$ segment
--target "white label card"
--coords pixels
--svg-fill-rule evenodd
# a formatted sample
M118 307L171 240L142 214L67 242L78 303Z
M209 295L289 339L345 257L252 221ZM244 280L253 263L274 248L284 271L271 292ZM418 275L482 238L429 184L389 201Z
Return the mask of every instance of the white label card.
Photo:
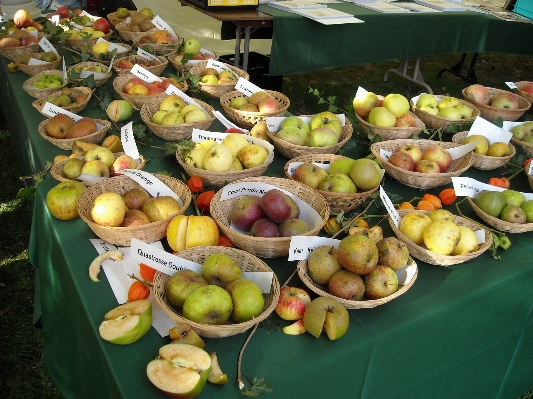
M307 259L311 252L318 247L323 246L331 246L337 248L341 240L326 237L312 236L292 236L290 243L288 261L302 260Z
M223 71L227 71L231 73L234 76L236 76L234 72L229 68L227 64L224 63L210 58L207 62L206 68L215 68L219 73Z
M489 140L490 144L497 142L503 142L508 144L512 137L512 133L505 130L480 117L476 117L469 131L467 136L476 135L481 135L485 136Z
M201 54L208 54L212 56L208 59L210 60L214 58L215 58L215 54L211 51L206 49L201 48L199 52ZM194 65L199 63L205 61L204 59L196 60L198 59L191 59L184 64L186 65Z
M512 89L516 89L517 87L515 83L513 82L505 82L505 83L508 87Z
M249 131L245 129L240 127L227 119L220 111L214 111L214 114L217 119L227 128L236 128L241 130L247 133L249 133Z
M42 112L51 117L55 116L55 115L60 113L68 115L72 119L76 122L82 118L82 117L78 115L64 109L51 103L47 102L46 102L42 110Z
M54 52L59 58L59 54L57 50L56 49L46 37L44 37L39 41L39 45L43 50L45 52Z
M121 128L121 141L125 154L133 158L136 162L138 167L140 164L140 157L139 153L134 137L132 125L134 123L130 122Z
M34 65L41 65L48 64L48 62L37 59L32 57L32 58L29 59L28 64L29 66Z
M162 62L157 56L153 55L146 51L140 48L138 48L137 53L140 56L146 59L150 60L154 60L158 62L158 63L162 63Z
M57 15L52 15L51 20L54 25L57 26L59 25L60 16L56 14Z
M147 70L138 64L135 64L131 70L131 73L138 77L147 83L160 82L162 82L162 79L161 79L151 72Z
M63 82L67 82L68 78L66 66L64 57L63 60Z
M235 86L235 89L241 92L248 97L252 95L253 93L261 91L266 91L247 80L241 77L240 77L237 82Z
M89 77L90 75L94 75L94 79L102 79L108 76L108 74L106 73L100 73L92 71L84 70L83 69L80 73L80 78L84 79L85 78Z
M131 23L131 18L129 15L126 19L126 23L129 24Z
M356 92L355 98L359 99L363 99L368 93L368 91L362 87L360 86L359 86Z
M178 43L178 38L176 34L172 28L162 19L157 15L152 19L152 23L157 27L162 30L165 30L169 32L174 42L174 43Z
M217 142L217 143L221 143L228 135L233 133L224 133L212 132L199 129L193 128L191 140L197 143L206 140L213 140ZM270 143L264 140L248 135L241 135L251 144L255 144L259 145L264 148L268 151L269 155L274 151L274 146Z
M92 19L93 21L97 19L98 18L88 13L84 10L80 13L80 16L86 16Z
M193 104L200 108L208 118L212 118L212 116L199 104L192 98L179 89L174 86L173 84L169 85L165 92L167 94L173 94L177 95L182 98L187 105L192 104Z
M183 203L179 196L174 192L164 183L155 176L147 172L141 170L131 169L125 169L120 172L121 173L128 176L134 180L138 183L145 189L154 197L161 196L170 196L176 199L181 207L183 207Z
M455 192L457 196L467 196L473 198L480 192L485 190L488 191L505 191L504 188L495 186L481 182L469 177L452 177L452 181ZM533 199L533 193L528 193L522 192L527 201Z
M398 227L401 220L401 218L390 199L383 188L383 187L380 186L380 197L385 207L396 227Z

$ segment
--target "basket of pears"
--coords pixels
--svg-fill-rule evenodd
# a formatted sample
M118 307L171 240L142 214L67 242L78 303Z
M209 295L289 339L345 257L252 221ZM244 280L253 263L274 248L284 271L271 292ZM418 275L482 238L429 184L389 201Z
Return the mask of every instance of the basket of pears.
M36 74L23 83L23 89L31 96L38 99L46 98L55 92L64 88L68 84L68 80L64 81L62 72L58 70L46 70Z
M465 124L471 124L480 114L479 109L470 102L450 96L438 95L424 93L411 99L411 105L413 112L428 128L435 129L439 129L454 124L462 125Z
M51 51L48 52L34 53L24 55L16 59L15 62L17 64L21 71L31 76L33 76L41 72L56 69L60 62L62 57L59 55Z
M89 88L81 86L72 88L65 87L61 90L50 93L46 98L38 99L33 102L32 106L38 110L42 114L48 117L50 116L42 112L44 105L48 102L75 114L77 114L84 110L92 96L92 92Z

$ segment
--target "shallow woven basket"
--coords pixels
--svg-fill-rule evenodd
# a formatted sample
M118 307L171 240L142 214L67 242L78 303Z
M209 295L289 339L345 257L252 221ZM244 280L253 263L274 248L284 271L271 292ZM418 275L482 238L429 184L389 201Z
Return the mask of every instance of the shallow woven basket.
M516 148L510 143L508 145L511 151L510 155L503 157L497 157L478 154L473 152L474 157L474 161L472 167L482 170L491 170L495 169L504 165L511 159L515 156L516 152ZM452 137L452 141L459 144L468 134L468 132L459 132Z
M315 190L326 199L332 213L339 213L340 211L349 212L364 202L366 198L378 189L379 185L368 191L348 194L331 192L320 190ZM329 164L337 159L347 158L340 155L328 154L310 154L293 158L286 163L284 169L285 175L288 179L293 180L289 173L288 169L290 163L297 162L320 163Z
M276 91L264 90L276 99L279 103L281 107L280 109L274 112L264 113L266 112L248 112L235 109L229 106L230 102L235 98L244 96L242 92L236 90L225 94L220 97L220 103L227 116L239 126L251 128L257 123L263 120L267 117L275 117L284 116L290 104L290 100L283 94Z
M342 304L348 309L356 309L373 308L375 307L391 301L408 291L414 283L418 275L418 268L410 281L405 285L398 285L398 289L395 293L383 298L372 300L365 298L361 300L349 300L338 297L331 294L328 291L327 285L319 284L312 280L309 274L307 264L307 259L303 260L300 260L297 265L297 271L300 278L305 285L319 296L331 298L336 300ZM406 266L416 266L416 262L410 257Z
M82 92L87 95L86 100L79 104L73 103L66 107L60 107L63 109L73 113L78 114L85 109L92 96L92 90L86 87L76 87L72 89L77 91ZM42 112L47 98L52 95L61 95L61 90L57 91L56 87L56 91L51 93L44 98L35 100L31 105L36 109L43 115L49 118L50 116Z
M93 222L91 215L91 211L95 198L100 194L107 192L114 192L122 195L125 191L141 186L136 182L127 176L118 176L113 178L107 179L89 186L80 196L78 202L78 212L83 221L87 223L90 229L101 239L117 246L131 246L131 238L135 238L147 243L150 243L166 237L167 226L175 214L170 216L164 220L143 225L130 227L115 227L101 226ZM184 206L179 210L178 214L183 214L190 204L192 196L186 184L175 178L163 175L153 174L160 180L168 186L181 200Z
M227 200L221 201L222 189L216 193L211 202L211 206L210 210L211 216L216 222L221 232L225 235L232 241L234 245L257 256L261 257L270 258L283 257L288 255L291 237L268 238L254 237L241 233L231 229L230 215L234 206L241 197L235 197ZM287 191L309 204L320 216L322 220L320 224L308 232L302 235L307 236L316 236L328 220L330 212L326 199L309 187L296 181L283 178L261 176L259 177L247 178L239 180L229 184L245 182L266 183L277 187Z
M63 72L59 70L48 70L37 73L23 83L23 89L31 96L38 99L44 99L48 97L59 90L63 88L68 84L68 80L63 82L62 86L51 88L46 88L40 89L33 86L34 83L38 81L41 75L50 74L54 74L63 77Z
M237 79L241 77L246 80L249 80L249 74L243 70L239 68L229 65L226 66L235 74L237 78L233 83L211 84L199 83L199 89L208 95L213 98L219 98L226 94L231 92L235 90L235 84L237 83ZM202 61L192 66L189 71L192 75L201 76L201 72L206 69L207 65L207 61Z
M81 139L86 142L93 143L98 143L102 141L104 137L107 132L111 127L111 122L107 120L95 119L93 120L98 124L103 125L103 128L89 135L83 137L79 137L70 139L58 139L48 136L46 132L46 125L50 119L44 119L38 126L38 131L41 136L59 148L67 150L71 150L73 145L75 141Z
M393 178L401 183L411 187L425 189L437 187L450 183L452 178L460 175L468 169L474 162L473 150L458 159L452 161L452 163L445 173L424 173L409 171L396 167L381 157L380 153L380 149L393 152L404 145L414 145L418 147L423 151L429 146L437 144L446 149L459 146L459 144L448 142L444 142L428 140L418 140L403 139L399 140L393 140L375 143L371 145L371 150L384 170Z
M472 117L458 120L455 120L436 115L433 115L427 112L420 110L411 100L411 107L415 115L425 124L427 128L433 129L437 129L446 127L453 124L460 125L469 124L473 123L476 117L480 116L480 110L470 102L466 101L467 100L457 99L460 103L469 107L472 111Z
M206 110L210 117L206 120L198 122L186 123L170 126L165 126L153 123L151 120L153 114L159 110L159 105L164 97L162 98L155 98L151 101L146 102L141 108L140 113L142 120L155 135L167 141L178 141L191 137L193 128L204 130L208 130L215 119L213 107L206 103L197 99L194 100Z
M528 84L533 83L533 82L529 81L521 81L519 82L515 82L515 84L517 87L516 91L518 95L524 98L531 103L533 103L533 95L531 94L525 93L527 92L522 91L522 88Z
M501 219L492 216L486 213L477 206L471 197L467 197L468 202L469 202L477 216L489 225L493 227L498 230L503 231L510 233L521 233L533 231L533 223L528 223L520 224L507 222Z
M480 255L488 249L489 249L493 241L491 232L486 228L481 225L470 220L459 216L454 216L456 224L468 227L474 231L479 230L484 230L485 234L485 242L479 245L478 250L465 255L442 255L429 250L424 246L416 245L409 239L395 226L393 221L389 217L389 224L399 240L405 243L409 250L409 254L413 257L429 264L440 266L450 266L463 263ZM403 217L407 212L415 212L430 213L426 211L401 210L397 212Z
M351 138L353 131L353 127L349 119L347 117L345 121L345 126L343 126L341 136L337 144L331 146L321 147L314 147L298 145L294 144L282 139L278 138L276 134L269 131L267 131L267 135L272 141L277 150L284 156L289 159L308 154L320 155L321 154L334 154Z
M533 157L533 144L526 142L518 140L513 137L512 139L511 137L511 142L522 147L524 151L525 156L528 158L529 158Z
M90 60L101 63L106 65L110 65L111 59L112 57L110 53L105 53L107 56L102 59L98 58L100 56L93 52L90 52ZM120 42L120 46L125 48L126 50L121 51L116 53L115 58L118 57L124 57L131 53L133 47L127 44L121 43Z
M201 177L204 185L208 186L221 187L228 183L245 178L261 176L272 162L274 158L274 150L271 153L262 165L252 168L235 171L219 172L211 171L197 168L186 163L185 162L182 154L176 153L176 158L181 166L189 176L197 176Z
M33 76L41 72L57 69L58 66L62 59L62 55L58 55L60 56L55 61L44 64L38 65L31 65L21 64L21 59L25 56L18 57L15 61L21 71L31 76ZM43 53L31 53L32 58L40 59Z
M181 36L178 33L174 32L178 39L176 43L168 44L164 44L146 43L140 44L139 41L145 36L149 35L148 32L143 32L143 34L135 39L133 40L134 44L141 48L145 47L149 49L151 53L158 55L168 56L172 53L176 52L182 40Z
M121 22L117 23L114 27L114 28L123 39L127 41L134 41L139 38L148 34L151 34L158 30L157 26L145 32L133 32L125 30L125 28L128 28L131 24L125 21L126 20L121 20Z
M63 174L63 170L65 163L69 160L65 160L54 164L50 169L50 173L54 179L62 182L65 181L71 181ZM136 170L141 170L145 167L146 162L145 158L140 154L140 163ZM97 183L95 182L81 181L84 185L89 186ZM114 153L115 159L119 156L125 154L122 152L117 152L119 153ZM122 175L118 174L110 178L114 178ZM84 160L83 156L76 158Z
M38 43L31 43L30 45L24 46L15 47L7 48L0 48L0 54L12 61L14 61L19 58L27 54L32 54L37 53L41 51L40 47ZM38 32L38 38L39 40L44 37L47 37L47 35ZM4 35L0 37L0 39L10 36Z
M140 110L143 105L147 102L153 99L162 99L169 95L164 92L153 96L145 95L130 95L123 92L123 86L130 80L136 77L135 75L131 74L123 74L117 76L113 81L113 87L118 94L125 100L132 105L133 108Z
M369 134L376 134L380 136L384 140L406 139L411 138L421 132L424 128L424 124L420 118L416 115L411 112L410 113L413 117L415 121L415 126L411 127L382 127L371 124L366 121L356 114L358 122L364 133Z
M531 103L524 98L509 91L501 90L487 87L491 97L495 94L500 93L511 94L517 98L519 105L519 109L514 109L496 108L489 105L480 104L469 98L465 93L466 88L462 90L462 94L465 100L474 104L480 111L481 117L487 120L492 121L498 118L508 121L516 121L531 107Z
M109 79L112 75L112 71L110 67L100 62L91 62L87 61L85 62L81 62L74 65L69 68L68 73L69 78L70 76L70 72L73 68L82 67L100 66L102 73L106 73L106 76L102 78L96 79L95 77L94 81L96 87L99 87L105 84Z
M171 319L177 323L187 323L198 335L209 338L220 338L235 335L246 331L269 316L274 310L278 302L280 290L280 285L276 275L273 273L273 277L270 292L267 294L263 294L265 304L263 312L257 317L244 323L233 323L231 320L227 323L223 325L214 325L202 324L191 321L182 316L181 309L175 307L168 302L165 292L165 285L170 276L157 271L153 283L152 292L157 302L163 310ZM191 248L178 253L176 256L201 264L202 264L209 255L222 253L228 255L240 267L243 272L273 272L272 269L263 261L250 253L234 248L218 246L205 246Z
M121 19L117 17L116 12L111 13L107 14L107 18L111 26L116 27L116 25L122 22L124 22L127 20L125 19ZM129 10L130 12L130 16L131 18L131 14L138 13L139 13L139 11L133 10Z
M100 37L96 37L97 38L88 38L87 40L79 39L75 39L69 38L65 39L65 43L71 48L76 49L74 50L84 48L88 50L97 42ZM108 33L101 37L104 40L109 41L113 32L111 28Z
M199 63L201 63L205 61L195 60L190 60L190 61L183 64L180 62L175 62L174 59L175 58L177 54L169 54L171 55L167 55L167 57L171 65L179 72L185 72L190 71L193 67ZM211 50L207 50L214 54L215 55L211 58L214 60L218 60L220 55L216 52Z
M119 62L125 59L130 60L134 65L140 60L146 61L148 60L138 55L130 55L128 56L122 57L115 60L112 66L114 70L118 75L125 74L130 74L132 69L123 69L118 67ZM168 64L168 58L161 56L156 57L162 62L158 65L150 66L143 66L143 68L158 76L160 76Z

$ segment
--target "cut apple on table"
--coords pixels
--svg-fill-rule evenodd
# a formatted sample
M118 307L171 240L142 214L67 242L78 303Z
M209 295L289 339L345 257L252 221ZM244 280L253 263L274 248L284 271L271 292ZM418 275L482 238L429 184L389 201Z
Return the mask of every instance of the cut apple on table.
M304 324L303 319L301 319L290 325L283 328L282 330L285 334L290 335L299 335L304 333L307 331Z
M349 326L349 314L345 307L333 298L320 297L313 300L306 308L303 319L304 326L308 332L316 338L318 338L324 329L330 340L335 340L343 336L346 332Z
M173 344L188 344L193 345L202 349L205 347L205 343L201 337L191 328L189 324L183 323L179 323L177 326L169 330L169 336Z
M167 395L174 398L191 399L199 395L203 389L208 379L209 374L211 370L212 361L210 355L202 349L192 345L184 344L169 344L160 348L158 357L150 362L147 366L147 375L150 381L159 389Z
M151 326L152 320L152 309L151 302L146 299L126 303L115 308L105 314L104 321L100 324L99 329L100 336L105 340L112 343L120 345L124 345L133 343L137 341L147 333Z

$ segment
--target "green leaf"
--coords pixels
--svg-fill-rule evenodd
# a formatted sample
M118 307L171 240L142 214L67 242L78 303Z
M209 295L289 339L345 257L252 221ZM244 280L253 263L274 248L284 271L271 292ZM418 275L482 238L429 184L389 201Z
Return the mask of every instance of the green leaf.
M35 198L36 190L36 186L31 186L29 187L22 188L18 191L17 196L18 198L32 200Z
M252 386L250 390L258 393L259 394L272 392L272 389L264 382L264 378L254 377L252 380Z

